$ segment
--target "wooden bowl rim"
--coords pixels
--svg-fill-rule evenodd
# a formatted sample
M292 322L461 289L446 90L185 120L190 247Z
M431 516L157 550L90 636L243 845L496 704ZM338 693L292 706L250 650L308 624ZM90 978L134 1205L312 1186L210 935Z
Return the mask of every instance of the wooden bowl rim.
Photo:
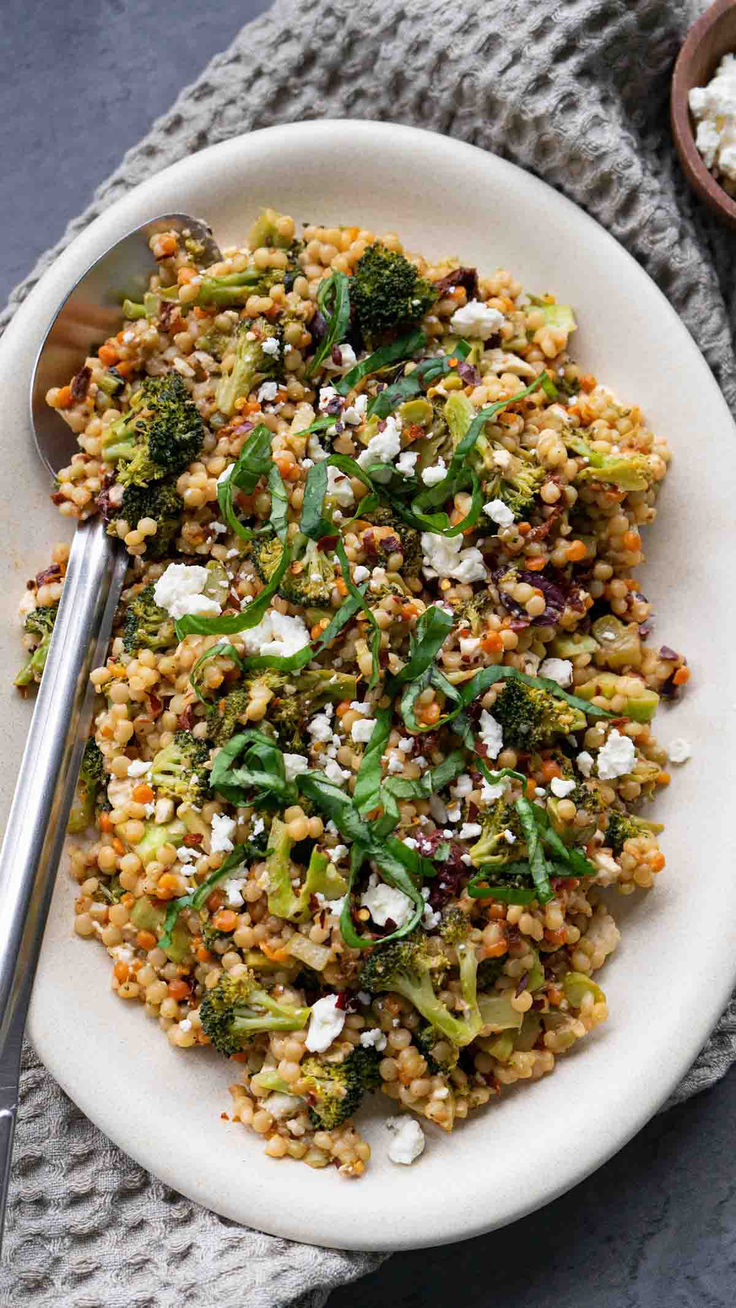
M723 218L736 226L736 203L709 170L696 146L688 100L688 77L695 55L706 35L729 9L736 9L736 0L716 0L690 28L676 61L671 84L671 121L674 140L689 182L707 203Z

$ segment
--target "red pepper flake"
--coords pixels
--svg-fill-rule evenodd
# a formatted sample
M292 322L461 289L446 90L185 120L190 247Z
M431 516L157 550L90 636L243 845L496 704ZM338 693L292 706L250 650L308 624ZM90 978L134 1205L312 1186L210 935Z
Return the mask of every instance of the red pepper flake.
M323 536L317 543L317 551L326 552L334 549L340 537L336 534L335 535Z
M196 848L200 846L203 840L203 833L188 833L184 835L182 843L186 846Z

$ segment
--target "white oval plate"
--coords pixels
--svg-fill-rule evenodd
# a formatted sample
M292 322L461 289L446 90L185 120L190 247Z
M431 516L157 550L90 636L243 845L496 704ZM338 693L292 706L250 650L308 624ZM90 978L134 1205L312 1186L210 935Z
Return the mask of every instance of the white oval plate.
M109 960L102 950L71 935L73 888L64 869L59 878L33 998L30 1029L37 1051L66 1091L100 1128L133 1157L178 1190L226 1216L283 1237L340 1247L390 1250L459 1240L512 1221L567 1190L621 1147L661 1105L693 1060L726 1002L736 973L736 885L732 812L734 729L732 571L734 556L732 489L736 484L734 427L716 384L682 323L636 262L590 218L540 181L490 154L437 135L388 124L336 121L276 127L215 146L181 162L140 186L96 220L58 260L19 311L0 347L5 483L0 545L7 566L0 625L1 702L11 766L19 756L30 710L9 687L20 649L12 624L23 579L45 564L48 545L65 534L31 444L26 410L30 368L50 314L79 274L127 229L160 212L182 208L209 220L223 245L242 238L259 206L272 205L306 221L358 223L376 231L399 230L408 247L436 256L455 253L487 272L500 265L513 270L527 288L574 304L581 327L573 341L576 357L622 398L642 405L652 426L667 435L676 454L656 525L647 538L646 588L657 610L657 639L686 649L695 675L681 707L659 714L660 739L683 735L695 742L694 759L676 774L655 815L666 822L667 868L652 894L611 899L624 930L622 945L603 973L611 1019L542 1082L507 1095L447 1136L430 1127L424 1158L409 1169L388 1163L382 1106L369 1110L366 1129L374 1151L370 1169L359 1183L265 1157L258 1138L219 1117L228 1107L232 1067L206 1052L175 1052L135 1003L124 1004L109 992ZM10 765L1 785L6 811L15 771Z

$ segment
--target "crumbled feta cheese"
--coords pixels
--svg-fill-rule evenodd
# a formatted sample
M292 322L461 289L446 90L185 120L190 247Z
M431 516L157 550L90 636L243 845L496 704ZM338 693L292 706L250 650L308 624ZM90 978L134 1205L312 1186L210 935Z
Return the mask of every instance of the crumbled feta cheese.
M449 823L454 824L460 821L461 817L461 808L459 804L457 804L451 807L447 806L447 819Z
M315 1002L311 1009L309 1025L305 1042L307 1050L311 1052L324 1052L340 1034L343 1028L346 1016L346 1011L337 1007L338 995L327 995Z
M320 892L316 892L315 897L321 909L325 910L329 916L339 921L346 900L346 896L333 900L329 900Z
M411 754L414 746L414 741L410 738L401 738L397 743L397 747L400 752L406 755Z
M510 526L514 520L514 515L512 511L504 501L499 498L495 498L484 505L483 510L493 522L502 527Z
M374 1048L381 1053L387 1047L387 1038L384 1032L377 1028L362 1031L359 1038L360 1045L365 1048Z
M692 755L692 746L685 738L676 738L671 741L668 747L668 756L670 761L675 764L681 764L687 761Z
M347 846L343 844L339 844L329 851L330 860L334 863L338 863L347 857L349 851Z
M399 754L391 753L388 758L388 763L387 768L389 775L397 775L403 772L404 764L404 760Z
M482 829L481 823L467 822L463 824L458 833L458 838L462 840L467 840L476 839L481 835Z
M484 777L481 784L480 795L481 803L486 805L494 802L506 793L508 783L505 779L495 783L491 783Z
M459 641L460 652L465 657L471 657L477 653L480 645L480 639L476 637L461 637Z
M508 470L512 462L512 456L509 450L502 448L498 448L493 451L492 457L494 465L503 471Z
M360 467L368 469L380 464L391 464L401 450L400 427L395 418L390 416L386 419L384 429L371 438L367 446L358 457L357 461ZM383 474L379 474L378 480L383 480Z
M447 470L445 462L443 458L439 456L437 464L424 468L421 474L421 480L427 486L433 486L443 481L447 474Z
M349 770L343 769L334 759L329 759L326 763L324 769L324 774L327 780L337 784L349 779L352 774Z
M503 743L502 725L488 712L484 709L481 714L479 738L486 746L488 757L495 759L501 751Z
M192 1027L192 1023L189 1018L185 1018L179 1021L178 1026L181 1031L188 1032Z
M274 357L278 356L280 349L278 337L266 337L261 344L261 349L264 354Z
M113 808L118 808L129 802L132 798L132 793L134 786L134 778L125 778L111 777L108 782L107 787L108 800Z
M424 1134L420 1125L416 1119L407 1115L390 1118L386 1120L386 1127L393 1135L388 1152L389 1159L396 1164L409 1165L423 1153L426 1143Z
M247 877L234 877L226 880L221 884L225 894L228 907L233 908L241 907L243 903L243 899L242 890L247 881Z
M177 860L183 864L187 864L197 861L202 852L191 846L181 845L176 852Z
M322 446L319 440L318 435L313 433L308 437L307 449L313 463L324 461L329 457L329 453Z
M252 821L251 830L251 836L255 837L260 834L265 830L265 823L263 819L259 817L255 817Z
M583 776L587 778L591 776L592 768L595 760L588 750L583 750L577 755L576 760L578 768Z
M617 729L613 728L604 745L598 752L597 764L599 780L609 780L626 775L630 772L635 762L636 754L634 742L628 737L621 734Z
M161 825L167 823L172 819L174 811L174 804L173 799L167 796L162 796L153 803L146 804L147 816L155 812L155 820L156 824Z
M319 394L318 406L321 413L326 413L332 407L337 407L337 403L342 407L343 402L342 398L334 387L328 385L321 388Z
M403 926L411 917L413 910L413 904L410 897L380 881L374 872L370 878L368 886L361 896L360 904L368 909L373 920L378 926L385 926L390 919L397 928Z
M459 774L451 788L452 795L460 799L467 798L474 789L474 784L472 778L469 774Z
M376 723L374 719L362 718L352 724L351 731L351 736L354 742L359 743L367 743L371 739Z
M517 838L513 832L508 828L506 828L503 833L504 838L508 844L512 844L516 843Z
M237 823L234 819L225 814L213 814L211 828L212 830L210 848L211 853L221 852L230 853L234 847L232 837L236 829Z
M553 680L563 688L569 686L572 682L573 668L570 660L551 657L544 659L539 668L539 675Z
M306 772L309 768L309 762L308 758L302 755L294 753L284 753L283 757L285 770L285 776L287 781L293 781L300 774Z
M257 394L257 399L260 404L272 402L275 400L278 392L278 384L274 381L266 381L260 387Z
M329 465L327 471L327 484L326 493L331 499L344 508L350 508L354 502L354 495L349 478L335 466Z
M216 535L227 534L227 526L223 523L215 521L210 524L210 528Z
M289 656L299 651L310 643L309 632L302 618L285 615L274 609L267 612L259 624L243 632L244 649L247 654Z
M395 465L396 469L402 476L407 477L413 476L418 458L418 453L407 450L403 450L399 456Z
M559 777L553 777L550 783L550 788L553 794L558 798L564 798L574 790L576 784L574 779L567 779Z
M464 583L486 579L487 573L480 550L474 547L463 548L463 536L446 537L432 532L424 532L421 536L421 545L423 557L423 571L427 577L453 578Z
M407 848L411 849L415 849L418 847L418 843L416 839L410 836L403 837L403 842ZM429 894L429 890L427 893Z
M621 867L611 855L599 850L592 855L592 861L598 870L598 874L595 878L595 882L600 885L605 886L616 883L621 874Z
M371 572L368 568L360 564L355 566L353 573L353 579L357 585L361 583L361 582L366 581L370 578Z
M150 771L151 763L139 759L130 761L127 771L128 777L136 778L144 775Z
M353 404L344 409L343 416L345 422L354 426L358 425L365 419L368 400L367 395L363 394L357 396Z
M466 305L459 308L454 312L450 320L450 328L453 333L464 336L485 340L498 331L504 320L503 314L491 307L476 299L472 299Z
M154 599L156 604L176 620L188 614L220 614L221 606L217 601L206 596L202 593L210 574L203 566L171 563L154 585Z
M326 742L332 738L332 726L326 714L320 713L313 718L308 725L307 730L309 735L317 742Z
M736 180L736 57L731 52L723 57L714 75L706 86L692 88L689 93L689 106L697 124L696 145L707 167L732 180Z
M322 366L326 371L335 371L346 370L353 367L357 361L355 353L351 345L345 343L334 348L335 353L339 355L339 362L334 358L332 354L328 354L323 361Z

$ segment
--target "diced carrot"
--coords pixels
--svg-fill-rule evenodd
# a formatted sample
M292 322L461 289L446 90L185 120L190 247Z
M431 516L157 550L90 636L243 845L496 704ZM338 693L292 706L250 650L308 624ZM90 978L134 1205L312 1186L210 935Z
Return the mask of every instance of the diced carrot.
M535 797L535 793L537 788L537 784L534 778L531 777L526 779L525 788L527 798L532 799Z
M486 958L499 957L508 952L508 945L505 940L501 940L487 947L483 951Z
M285 948L273 948L264 941L260 942L260 949L270 961L279 962L286 961L290 956L288 952Z
M566 927L564 926L556 930L545 929L544 934L545 940L558 947L562 945L566 942L567 936Z
M209 950L205 946L200 944L195 951L198 962L207 962L211 960L212 956Z
M156 893L159 898L168 899L175 897L180 893L180 880L178 876L172 873L166 872L158 879Z
M167 989L170 997L178 1001L185 999L190 994L190 989L187 983L183 980L179 978L175 978L168 983Z
M587 551L586 547L583 541L579 540L573 540L568 544L566 553L569 562L575 562L580 561L585 558Z
M524 537L530 533L531 529L531 524L527 522L520 522L518 525L518 530L520 535Z
M691 674L689 668L682 666L675 673L673 679L674 684L678 686L686 684L690 679Z
M350 701L345 700L339 703L336 708L336 713L339 718L342 718L350 709Z
M70 386L69 385L65 385L58 390L55 402L55 407L60 408L68 408L73 402L73 398Z
M107 834L113 831L113 825L108 812L102 812L99 816L98 823L100 831Z
M141 930L137 933L136 942L139 948L149 951L155 948L157 943L156 937L152 932L145 930Z
M127 379L134 374L138 366L134 360L126 360L119 362L116 366L116 370L119 375Z
M499 653L503 648L503 642L499 633L495 631L490 631L481 641L481 647L484 652L490 654Z
M154 797L154 792L150 786L146 783L142 783L135 786L132 792L132 797L135 802L143 804L150 803Z
M542 777L545 783L549 783L554 777L559 777L562 775L560 765L552 759L547 759L542 764L541 769Z
M665 856L661 851L657 850L650 853L647 857L647 861L652 870L657 872L662 870L665 865Z
M177 272L177 283L180 285L190 282L197 274L195 269L189 266L181 266Z
M549 985L547 989L547 994L548 1002L555 1007L560 1005L564 996L564 992L556 986Z
M595 388L596 384L596 380L594 376L590 374L585 374L580 380L580 388L583 392L588 393L592 392Z
M341 596L344 597L348 594L348 589L346 583L342 577L338 577L335 581L335 586Z
M118 836L113 838L112 844L113 848L118 855L123 855L125 851L125 848L123 843Z
M115 978L121 985L129 979L129 968L127 964L121 961L115 963L113 971Z
M118 361L119 357L119 353L115 346L109 343L105 343L99 348L98 353L99 360L104 366L109 367L115 365Z
M661 771L658 775L656 779L656 784L663 786L669 785L671 781L671 775L665 771Z
M176 253L177 249L177 242L176 237L171 234L163 234L157 239L156 246L156 257L163 257L170 256Z
M635 551L639 549L641 545L641 538L638 532L634 530L628 530L623 537L623 544L625 548L630 551Z
M237 925L238 919L237 913L230 909L222 909L213 916L213 925L216 930L228 933L234 931Z
M527 570L534 572L542 571L545 567L547 562L546 558L539 556L535 556L525 560L525 566Z
M432 725L437 722L441 715L441 711L439 703L436 700L426 705L421 707L417 715L420 721L425 725Z

